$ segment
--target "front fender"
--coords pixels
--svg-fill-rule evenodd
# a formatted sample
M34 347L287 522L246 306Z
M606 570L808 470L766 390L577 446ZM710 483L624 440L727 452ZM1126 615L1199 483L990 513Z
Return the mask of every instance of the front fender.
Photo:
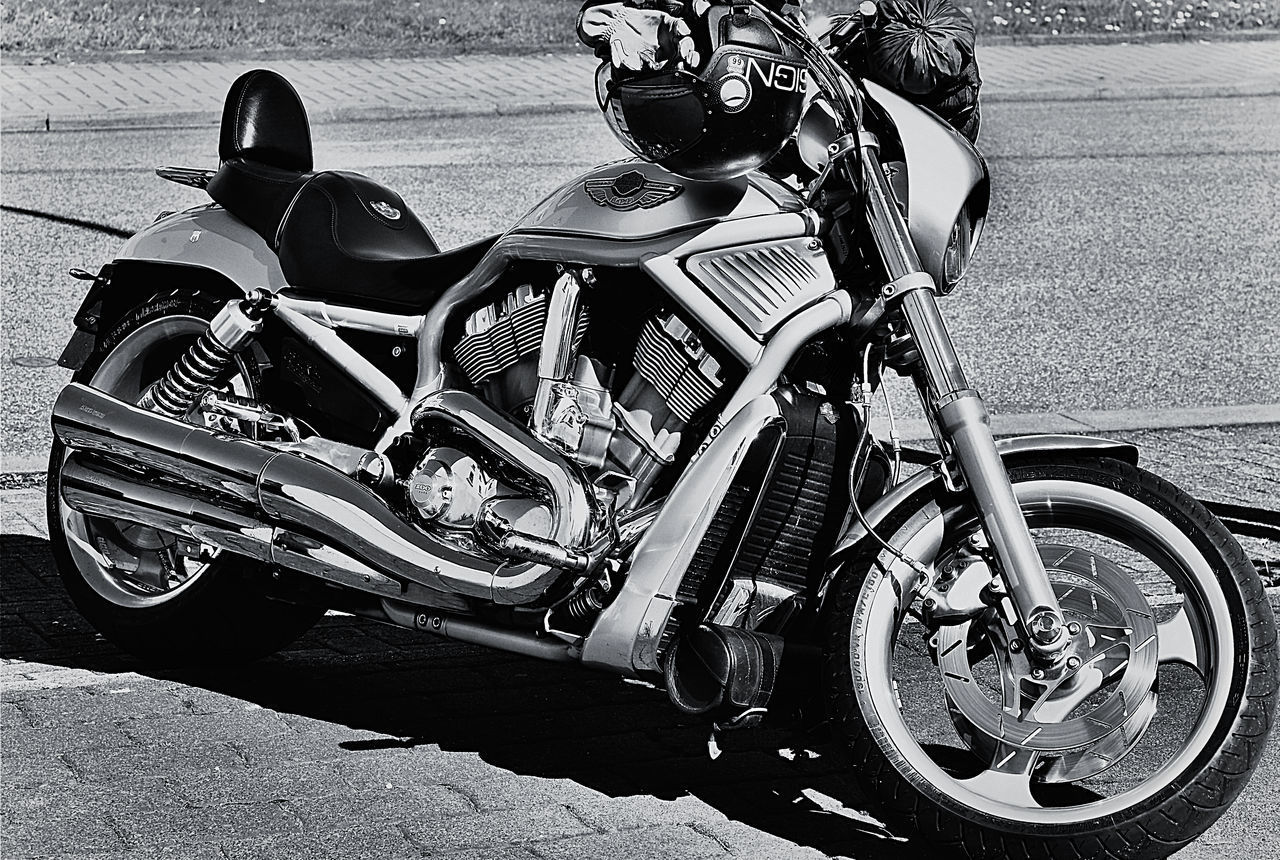
M1103 455L1136 465L1140 456L1137 447L1130 444L1096 437L1065 435L1032 435L1001 439L995 442L998 453L1007 464L1048 454L1070 452ZM863 513L867 522L873 530L924 491L931 495L941 492L942 478L936 468L927 468L896 486ZM828 559L827 571L819 590L820 598L824 597L839 562L845 558L865 539L869 537L867 530L860 522L855 521L838 543Z

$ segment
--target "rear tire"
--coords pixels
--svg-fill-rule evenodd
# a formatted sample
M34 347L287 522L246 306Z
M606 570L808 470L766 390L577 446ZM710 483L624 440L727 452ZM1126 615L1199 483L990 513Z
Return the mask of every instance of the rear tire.
M1082 498L1128 499L1134 522L1172 528L1189 539L1200 559L1179 568L1187 573L1176 591L1166 595L1165 621L1188 615L1187 630L1199 623L1198 636L1175 638L1174 623L1158 622L1159 669L1189 670L1199 657L1187 662L1172 656L1185 641L1230 643L1230 653L1216 653L1196 671L1204 685L1200 706L1181 745L1166 759L1163 751L1124 758L1168 737L1162 729L1132 742L1116 761L1150 762L1151 773L1133 779L1120 765L1071 783L1045 779L1058 763L1032 748L1034 733L1024 737L1017 729L1037 714L1037 705L1008 726L1001 715L998 737L1021 738L1027 746L997 741L995 756L974 755L974 735L961 742L950 724L929 740L911 737L920 710L911 697L932 685L943 691L936 632L932 652L907 646L913 624L929 636L888 593L890 557L868 548L845 564L830 596L825 629L824 661L830 713L848 742L861 786L890 826L925 837L952 858L1164 858L1200 835L1224 813L1246 784L1261 755L1270 728L1277 692L1276 630L1271 609L1255 568L1229 531L1196 500L1156 476L1116 460L1078 457L1010 467L1009 473L1026 512L1034 486L1045 487L1048 504L1027 517L1044 552L1043 533L1083 530L1123 544L1121 516L1110 510L1084 510L1069 511L1060 489L1074 487ZM897 546L924 521L923 510L948 516L948 532L937 560L977 528L971 513L957 513L960 504L929 489L910 500L878 530L884 539ZM1004 674L1001 654L982 656L993 640L980 630L958 655L975 663L991 658ZM1160 558L1156 538L1134 525L1135 558ZM1020 783L995 763L1016 750L1029 761ZM1158 707L1180 715L1179 686L1167 683ZM916 676L931 675L926 685L893 668L899 651L916 664ZM1081 701L1047 722L1077 722L1087 700ZM1007 711L1011 694L996 692L996 712ZM898 620L875 619L890 605ZM1133 644L1124 663L1139 662ZM954 747L935 741L949 731ZM1090 583L1087 573L1063 584ZM1196 600L1205 608L1194 613L1186 609ZM1102 565L1105 556L1082 553ZM891 679L875 669L887 666Z
M154 665L190 665L249 660L273 653L301 636L324 614L322 608L285 602L271 597L272 568L246 558L223 553L200 566L179 561L180 569L159 565L161 553L168 552L168 538L156 531L85 517L67 508L60 498L60 474L68 452L56 439L51 450L47 487L47 513L53 557L71 599L87 620L112 643ZM154 296L133 308L114 323L73 379L131 402L165 372L199 336L225 301L202 292L180 290ZM243 393L257 393L259 378L256 361L247 353L241 356L233 385ZM84 545L105 551L103 557L123 562L115 566L96 563ZM151 571L145 582L135 574L143 569ZM172 566L175 556L169 554L165 563Z

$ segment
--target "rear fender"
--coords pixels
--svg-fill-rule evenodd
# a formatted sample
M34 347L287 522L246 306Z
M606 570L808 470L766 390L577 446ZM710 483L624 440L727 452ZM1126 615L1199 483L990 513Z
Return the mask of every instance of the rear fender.
M1052 454L1067 453L1083 453L1115 458L1133 465L1138 464L1139 452L1135 445L1096 437L1065 435L1031 435L996 440L996 448L1006 466ZM873 530L896 514L923 499L933 498L944 493L943 479L935 466L923 470L895 487L864 512L865 519ZM828 559L827 570L819 589L819 601L823 600L841 562L851 556L870 536L862 524L855 521L838 543Z
M259 235L218 205L206 205L161 218L129 239L111 264L105 265L94 280L75 318L76 330L59 359L59 365L75 370L81 368L105 331L128 310L161 290L184 287L231 299L260 286L278 290L286 284L277 256Z

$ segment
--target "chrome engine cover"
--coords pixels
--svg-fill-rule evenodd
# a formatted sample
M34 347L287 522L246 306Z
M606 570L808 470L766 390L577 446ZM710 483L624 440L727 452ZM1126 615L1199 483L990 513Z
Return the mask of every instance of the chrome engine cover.
M475 529L484 511L490 511L501 516L520 532L544 538L550 534L553 521L552 511L541 499L535 498L526 491L510 486L489 472L477 457L457 448L443 446L429 449L406 481L406 497L419 525L426 527L437 527L460 533L470 533Z

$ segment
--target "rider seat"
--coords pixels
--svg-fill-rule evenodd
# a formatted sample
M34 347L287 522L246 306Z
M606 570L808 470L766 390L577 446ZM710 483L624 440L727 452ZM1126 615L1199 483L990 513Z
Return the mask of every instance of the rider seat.
M395 192L360 174L338 171L313 172L311 137L306 111L294 88L279 73L258 69L242 75L230 88L223 113L219 146L221 166L208 185L209 196L257 232L278 253L285 278L296 291L332 301L418 313L431 305L440 294L476 266L496 237L441 253L426 226Z

